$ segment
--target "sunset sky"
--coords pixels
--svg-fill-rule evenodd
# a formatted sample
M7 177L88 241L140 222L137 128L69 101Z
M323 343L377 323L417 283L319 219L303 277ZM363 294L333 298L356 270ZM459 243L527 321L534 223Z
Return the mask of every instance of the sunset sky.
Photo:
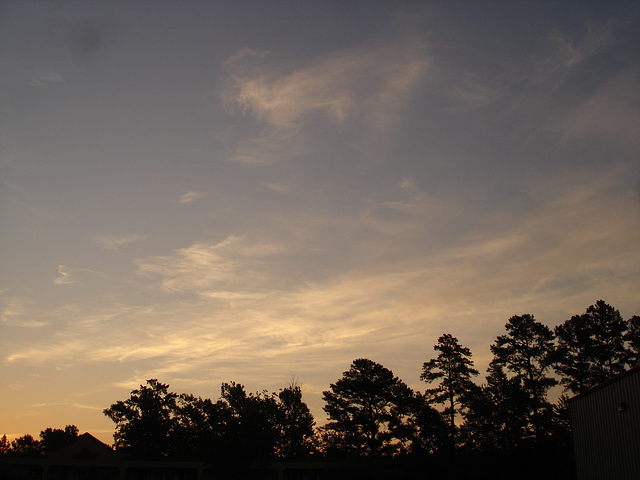
M552 328L600 299L619 309L625 319L640 312L640 2L372 1L167 1L3 1L0 5L0 176L0 382L0 434L14 436L72 424L111 444L114 425L101 411L151 377L170 384L172 390L218 399L222 382L237 381L249 391L276 391L297 379L319 425L325 422L321 394L359 357L379 361L415 389L427 388L418 378L440 334L451 333L470 349L482 374L490 359L489 347L511 316L529 313Z

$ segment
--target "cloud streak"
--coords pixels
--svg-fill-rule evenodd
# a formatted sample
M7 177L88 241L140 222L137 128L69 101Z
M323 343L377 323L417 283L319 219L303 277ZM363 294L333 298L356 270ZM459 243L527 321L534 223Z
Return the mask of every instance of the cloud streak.
M112 235L95 235L95 244L99 247L106 250L118 251L122 247L129 244L142 241L148 237L138 234L130 234L122 236Z
M75 283L75 281L70 275L68 271L66 266L62 264L58 266L58 273L60 276L54 279L54 285L62 285Z
M607 82L591 96L566 113L560 122L559 129L563 141L572 143L596 140L600 143L632 154L640 150L640 117L636 106L640 101L640 95L636 87L640 78L640 71L636 70L632 72L626 72Z
M230 235L224 240L215 244L196 243L188 247L177 250L175 256L163 256L136 260L139 274L150 274L160 277L164 289L171 292L190 292L220 298L229 297L228 288L234 284L253 285L263 276L263 259L282 253L283 247L272 242L252 243L245 237ZM225 288L221 291L217 291L221 287Z
M206 195L202 193L194 191L188 191L188 192L180 196L180 203L184 204L185 203L190 203L198 200L204 197Z
M230 83L223 96L225 105L231 112L245 115L259 122L261 130L255 137L238 141L234 159L243 163L258 164L271 163L280 158L290 158L305 150L299 140L302 135L308 141L315 124L319 121L353 131L354 142L373 141L381 136L385 137L392 133L403 107L410 98L411 93L424 78L430 64L424 43L417 37L406 36L386 44L366 44L296 67L284 72L271 63L269 54L246 49L239 52L226 62Z

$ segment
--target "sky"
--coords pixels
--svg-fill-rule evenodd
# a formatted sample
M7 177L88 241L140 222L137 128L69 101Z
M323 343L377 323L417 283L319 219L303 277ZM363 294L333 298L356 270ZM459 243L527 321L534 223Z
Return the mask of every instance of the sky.
M319 425L325 423L322 395L358 357L378 361L416 390L428 388L418 377L440 335L450 333L471 350L482 374L491 358L489 347L511 316L528 313L552 328L601 299L619 309L625 319L640 312L640 2L365 1L1 1L0 6L0 299L0 433L10 437L73 424L110 444L115 425L101 412L152 377L170 385L172 391L218 399L222 382L240 382L249 391L275 391L297 381Z

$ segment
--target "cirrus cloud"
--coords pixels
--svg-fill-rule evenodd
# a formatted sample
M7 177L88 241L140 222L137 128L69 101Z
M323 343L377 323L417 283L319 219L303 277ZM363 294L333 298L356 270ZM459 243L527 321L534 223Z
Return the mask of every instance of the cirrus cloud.
M96 235L94 239L96 245L101 248L108 250L118 251L122 246L141 241L145 240L147 237L143 235L137 234L130 234L128 235L119 236L115 235Z
M369 43L345 50L321 59L298 65L285 72L271 63L269 53L243 49L226 62L229 77L228 86L223 95L224 102L231 113L237 112L254 119L262 126L258 134L238 141L233 159L244 163L264 164L305 151L300 138L313 134L313 126L319 119L352 131L354 144L378 141L393 132L402 109L409 99L412 92L423 80L430 65L425 43L416 36L407 35L386 43Z

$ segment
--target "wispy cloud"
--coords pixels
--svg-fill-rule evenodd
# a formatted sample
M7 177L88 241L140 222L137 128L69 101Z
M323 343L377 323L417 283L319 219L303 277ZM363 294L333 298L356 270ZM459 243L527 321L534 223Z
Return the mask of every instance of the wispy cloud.
M262 124L262 131L256 136L238 142L234 159L246 163L271 163L279 157L290 157L304 150L299 136L313 134L307 127L322 118L328 126L337 125L366 135L369 141L394 131L394 125L402 108L408 100L412 91L422 80L430 63L424 44L419 38L408 36L383 44L368 44L341 51L328 57L315 60L284 72L271 63L268 53L243 50L228 60L226 64L229 75L229 85L224 95L225 103L231 112L236 112L252 117ZM353 143L362 140L355 137Z
M610 19L605 22L598 20L588 20L585 24L580 36L571 36L564 32L557 30L548 36L555 48L555 55L550 55L545 63L549 66L553 65L552 69L557 68L572 68L589 59L603 50L615 41L614 33L616 24Z
M506 85L501 87L499 86L491 85L491 81L479 78L472 75L466 75L464 79L453 83L447 87L448 93L454 102L454 106L449 108L450 111L456 112L481 108L494 103L504 96L506 92Z
M270 241L253 243L246 237L230 235L224 241L214 244L197 243L185 248L177 249L176 255L136 259L136 263L141 274L153 274L161 278L163 288L168 291L187 292L221 298L231 285L236 285L239 281L244 285L255 285L264 274L263 259L281 253L283 247Z
M75 408L82 409L98 411L102 411L104 407L93 406L91 405L87 405L75 402L60 402L52 403L46 402L48 403L40 403L32 405L35 408L48 408L54 406L56 407L61 406L67 406Z
M77 285L86 284L85 280L90 278L94 280L100 277L104 278L106 274L92 269L79 267L71 267L61 263L58 267L58 274L60 275L53 280L54 285L68 285L73 284Z
M196 201L204 197L205 195L204 193L193 191L188 191L188 192L180 196L180 203L188 203Z
M66 266L62 264L58 266L58 273L60 276L54 279L54 284L58 285L62 285L75 283L75 281L70 275L68 271Z
M442 95L451 100L453 104L444 110L457 114L465 112L482 114L484 107L495 107L492 113L494 121L503 122L500 128L507 135L517 135L520 141L541 141L538 135L543 132L548 141L556 140L559 132L563 141L593 136L621 142L628 146L630 137L637 138L637 108L631 99L636 98L638 71L625 71L625 63L603 65L603 57L616 48L616 23L610 20L593 19L584 22L583 27L571 32L564 30L542 31L539 37L532 39L532 46L528 55L508 58L496 54L492 68L486 65L460 64L449 65L441 52L434 60L440 82L438 86ZM471 55L478 52L481 47L463 43L460 47ZM581 71L588 68L607 73L584 75ZM478 121L485 122L485 117L478 117Z
M563 140L573 142L591 141L596 140L618 150L623 150L635 156L640 149L640 111L638 107L640 96L637 86L640 79L640 72L635 71L624 73L609 81L582 102L570 110L562 117L558 126Z
M12 297L14 298L5 297L0 314L0 320L7 326L13 326L27 328L37 328L46 326L50 324L50 320L45 318L46 314L36 304L32 299L21 297Z
M117 251L123 246L133 243L145 240L147 237L143 235L137 234L132 234L128 235L121 236L113 235L96 235L94 238L95 244L99 247L108 250L113 250Z

